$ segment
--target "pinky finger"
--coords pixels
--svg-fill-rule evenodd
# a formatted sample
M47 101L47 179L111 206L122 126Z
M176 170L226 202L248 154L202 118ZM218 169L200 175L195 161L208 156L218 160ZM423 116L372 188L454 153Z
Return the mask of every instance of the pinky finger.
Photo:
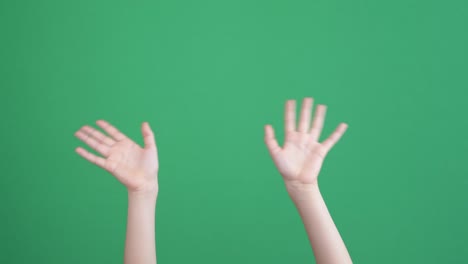
M78 147L77 149L76 147L76 152L81 156L92 163L97 165L105 169L107 167L105 166L106 162L105 159L101 157L99 157L95 155L80 147Z
M345 123L341 123L335 130L322 144L325 149L326 152L330 151L330 150L340 139L343 135L347 129L348 125Z

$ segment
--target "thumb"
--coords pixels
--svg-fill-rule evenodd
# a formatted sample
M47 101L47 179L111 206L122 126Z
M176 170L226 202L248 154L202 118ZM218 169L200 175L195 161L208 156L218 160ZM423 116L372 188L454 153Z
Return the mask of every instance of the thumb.
M264 128L264 141L272 157L281 150L281 148L278 143L276 139L274 130L272 126L270 125L265 125Z
M145 148L155 148L156 146L154 135L154 134L150 127L148 122L143 122L142 125L141 129L144 141Z

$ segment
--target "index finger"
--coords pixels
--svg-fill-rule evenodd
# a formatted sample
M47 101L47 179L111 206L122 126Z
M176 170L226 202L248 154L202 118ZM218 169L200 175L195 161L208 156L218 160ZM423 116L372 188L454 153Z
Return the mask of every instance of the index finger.
M104 120L99 120L95 123L99 126L111 136L118 141L125 139L126 139L126 136L123 134L116 128L106 121Z
M296 130L296 101L294 100L287 100L285 104L285 111L284 115L285 123L285 132L286 134L290 132L292 132Z

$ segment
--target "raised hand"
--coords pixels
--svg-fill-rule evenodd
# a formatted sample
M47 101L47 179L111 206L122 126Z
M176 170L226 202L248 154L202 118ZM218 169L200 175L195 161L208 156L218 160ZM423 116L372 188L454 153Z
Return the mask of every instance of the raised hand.
M325 117L326 109L326 105L318 105L316 109L311 128L311 112L313 104L313 98L308 97L303 99L299 123L296 127L296 100L288 100L285 105L285 139L283 147L280 147L275 137L274 131L271 125L265 125L265 142L275 164L283 178L286 184L317 185L317 179L325 157L330 150L338 141L347 129L347 123L340 123L333 133L320 144L319 140Z
M158 190L157 175L159 167L157 149L153 133L148 123L144 122L141 127L142 134L144 139L144 146L143 148L127 137L109 123L103 120L99 120L95 123L104 130L109 136L105 135L99 131L91 127L86 125L80 128L74 135L102 155L102 157L95 155L80 147L76 148L76 152L84 158L108 171L113 175L132 192L149 191L153 192Z

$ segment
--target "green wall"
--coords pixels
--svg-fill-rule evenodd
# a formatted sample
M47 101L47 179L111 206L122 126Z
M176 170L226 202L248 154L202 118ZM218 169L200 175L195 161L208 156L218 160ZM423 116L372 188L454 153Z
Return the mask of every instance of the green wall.
M263 143L263 125L271 122L282 140L283 103L286 99L310 96L329 107L324 135L328 135L341 121L349 123L348 131L328 156L319 179L323 195L355 263L466 263L468 208L467 128L468 92L468 2L459 0L439 1L407 0L388 1L242 0L73 1L44 0L40 1L0 1L1 163L0 263L122 263L127 205L125 189L109 174L87 163L74 152L75 147L84 145L72 135L81 126L104 118L141 143L140 122L149 121L156 132L160 156L160 191L157 208L157 255L160 264L315 263L301 222Z

